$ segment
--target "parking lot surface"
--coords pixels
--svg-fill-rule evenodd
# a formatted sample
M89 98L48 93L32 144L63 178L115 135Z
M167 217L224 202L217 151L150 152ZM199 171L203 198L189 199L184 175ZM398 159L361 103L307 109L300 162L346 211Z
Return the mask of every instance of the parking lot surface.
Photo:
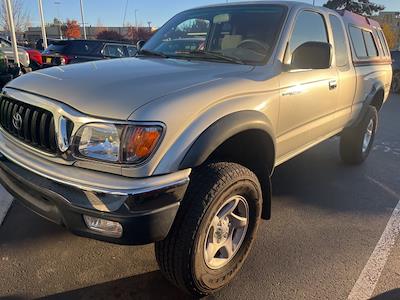
M394 210L400 200L400 96L392 96L381 113L379 133L371 156L364 165L353 167L345 166L340 162L338 152L338 138L334 138L312 149L277 168L273 177L274 194L272 208L272 220L262 222L255 245L243 269L229 287L215 294L212 299L347 299L366 266L372 275L367 278L368 285L373 283L371 292L375 299L400 299L400 241L395 230L390 231L394 243L388 243L383 235L391 220L397 221ZM64 229L40 218L14 201L0 229L0 298L21 299L43 297L54 299L181 299L188 298L164 279L158 270L152 245L133 247L113 245L74 236ZM387 260L381 262L382 270L371 259L382 236L385 247L377 250L386 250ZM8 196L2 192L2 199Z

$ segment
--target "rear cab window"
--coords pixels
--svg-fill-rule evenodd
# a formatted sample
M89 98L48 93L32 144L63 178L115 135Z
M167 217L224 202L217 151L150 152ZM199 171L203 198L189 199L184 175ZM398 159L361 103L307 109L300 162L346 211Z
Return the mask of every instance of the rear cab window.
M372 33L372 32L367 31L363 30L363 33L367 51L368 57L376 57L379 55L378 52L377 47L374 40Z
M68 49L69 54L80 55L89 55L95 52L95 50L102 44L97 41L72 41L69 48Z
M55 42L49 45L47 49L45 49L43 53L46 54L59 53L71 55L90 55L96 51L100 44L98 41L93 41L67 40L65 41L61 41Z
M358 58L367 58L368 56L363 34L362 29L352 26L350 26L350 30L349 31L351 39L355 52L355 53Z
M365 29L360 28L350 25L350 29L349 31L350 35L355 51L356 56L361 59L367 59L376 58L379 56L378 49L372 32Z
M339 67L347 67L349 64L349 55L348 43L346 39L346 34L345 29L342 24L342 22L338 17L334 15L330 15L329 20L330 18L331 27L333 32L334 44L335 48L336 66Z
M345 24L351 47L352 59L355 65L387 64L391 64L390 54L386 40L378 22L370 18L346 11L341 11L339 12Z
M388 45L386 39L382 30L380 29L377 30L377 35L381 44L386 57L390 57L390 53Z

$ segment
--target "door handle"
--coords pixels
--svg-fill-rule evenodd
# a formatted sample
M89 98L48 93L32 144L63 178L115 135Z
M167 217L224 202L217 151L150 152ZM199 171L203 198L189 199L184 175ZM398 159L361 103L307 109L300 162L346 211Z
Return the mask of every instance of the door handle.
M329 82L329 89L332 90L336 89L338 86L337 80L333 80Z

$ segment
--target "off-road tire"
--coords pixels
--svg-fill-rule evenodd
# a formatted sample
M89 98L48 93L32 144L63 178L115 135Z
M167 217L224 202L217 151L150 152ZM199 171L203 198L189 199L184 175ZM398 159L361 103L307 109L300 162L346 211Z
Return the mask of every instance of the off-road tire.
M181 289L194 296L205 296L226 286L235 276L243 264L249 252L254 240L260 220L262 204L262 194L260 184L255 174L248 169L238 164L223 162L218 162L202 166L193 171L188 189L172 227L166 239L155 244L156 258L161 271L168 280ZM243 242L233 258L224 266L217 270L209 268L205 262L203 249L207 230L213 216L224 202L224 201L235 194L244 196L248 203L249 211L248 226Z
M368 156L372 148L377 128L378 122L378 114L376 108L372 106L369 106L364 116L360 122L354 126L347 128L342 132L340 142L340 155L343 162L347 164L354 165L360 164L364 162ZM368 147L363 150L363 146L364 138L366 134L368 126L372 119L373 125L372 135Z

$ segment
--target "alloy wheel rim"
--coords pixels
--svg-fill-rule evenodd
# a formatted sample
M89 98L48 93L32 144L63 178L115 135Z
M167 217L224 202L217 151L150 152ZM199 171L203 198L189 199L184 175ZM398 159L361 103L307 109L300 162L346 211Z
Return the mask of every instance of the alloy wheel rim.
M249 220L249 209L247 201L243 196L237 195L229 198L220 208L213 218L208 228L204 244L204 259L207 266L212 269L220 269L230 262L239 250L242 244L247 232Z
M367 152L368 149L370 145L372 139L374 127L374 121L371 119L367 127L367 129L364 135L362 150L363 153Z

